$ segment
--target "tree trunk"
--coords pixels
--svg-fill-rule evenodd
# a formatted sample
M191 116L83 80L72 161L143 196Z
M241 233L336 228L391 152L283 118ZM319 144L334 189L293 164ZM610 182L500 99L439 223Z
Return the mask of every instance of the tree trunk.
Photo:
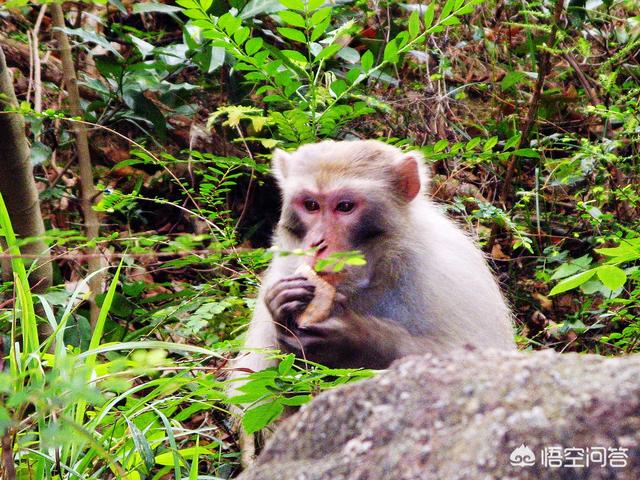
M93 181L93 174L86 125L74 121L72 127L75 134L81 185L81 206L84 217L87 239L91 241L98 238L100 225L97 212L93 210L93 201L97 194ZM53 3L51 9L53 24L57 29L54 34L57 41L63 67L63 76L68 96L68 102L72 115L82 117L83 113L80 100L77 77L73 61L70 43L65 33L61 29L65 27L63 10L61 4ZM95 297L102 292L102 273L98 273L102 267L98 249L94 246L89 246L85 249L88 256L88 266L89 274L95 274L89 281L89 286L91 291L90 304L90 318L91 328L95 327L99 312Z
M29 277L33 292L42 294L52 283L52 268L46 244L40 238L44 233L44 226L41 214L38 195L29 158L29 147L25 134L25 124L22 116L14 113L0 113L0 130L2 137L0 141L0 192L3 196L15 231L19 238L33 238L34 240L20 247L21 253L28 255L43 255L37 260L38 264ZM0 110L18 105L13 87L11 75L7 68L4 53L0 47Z

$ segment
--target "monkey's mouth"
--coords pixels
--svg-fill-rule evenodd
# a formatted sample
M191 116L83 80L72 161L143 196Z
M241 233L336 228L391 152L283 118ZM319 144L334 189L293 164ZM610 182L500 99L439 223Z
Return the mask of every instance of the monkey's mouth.
M339 286L345 278L345 273L341 272L327 272L321 271L316 274L323 280L328 283L335 287Z
M371 278L367 275L362 276L357 274L359 272L352 271L348 267L338 272L317 272L318 276L323 280L333 286L337 292L347 296L356 295L364 291L371 286Z

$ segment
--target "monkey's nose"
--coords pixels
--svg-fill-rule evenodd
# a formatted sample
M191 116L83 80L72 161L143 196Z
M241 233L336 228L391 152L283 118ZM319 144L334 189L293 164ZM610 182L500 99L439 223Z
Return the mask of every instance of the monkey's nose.
M315 253L317 257L323 253L323 252L327 250L328 246L328 245L325 240L326 239L321 239L317 241L316 241L311 244L311 248L315 248L317 249Z

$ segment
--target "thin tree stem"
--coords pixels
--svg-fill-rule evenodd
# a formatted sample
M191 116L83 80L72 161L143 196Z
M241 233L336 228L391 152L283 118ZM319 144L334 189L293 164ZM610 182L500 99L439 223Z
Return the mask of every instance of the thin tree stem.
M86 125L75 121L71 127L75 133L81 185L81 206L84 217L87 238L90 242L99 237L99 220L97 212L93 210L93 200L96 196L96 191L93 181L93 174ZM60 4L52 2L51 7L54 27L56 27L55 34L63 66L63 78L67 90L69 107L72 115L82 117L82 112L76 72L73 60L70 44L66 34L61 30L65 27L63 10ZM89 286L92 293L90 299L90 320L93 328L98 317L99 310L95 300L95 295L102 292L102 274L98 273L89 280ZM96 246L87 246L88 260L88 275L101 269L101 259L97 254Z

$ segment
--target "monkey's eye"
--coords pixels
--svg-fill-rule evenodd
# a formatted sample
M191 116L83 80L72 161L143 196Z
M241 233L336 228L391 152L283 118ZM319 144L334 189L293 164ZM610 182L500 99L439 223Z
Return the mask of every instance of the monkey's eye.
M320 207L319 203L314 200L310 199L306 199L303 203L304 208L308 211L310 212L312 211L316 211L320 209Z
M342 201L337 204L336 209L336 210L340 212L345 213L351 212L354 208L355 207L355 203L350 201Z

